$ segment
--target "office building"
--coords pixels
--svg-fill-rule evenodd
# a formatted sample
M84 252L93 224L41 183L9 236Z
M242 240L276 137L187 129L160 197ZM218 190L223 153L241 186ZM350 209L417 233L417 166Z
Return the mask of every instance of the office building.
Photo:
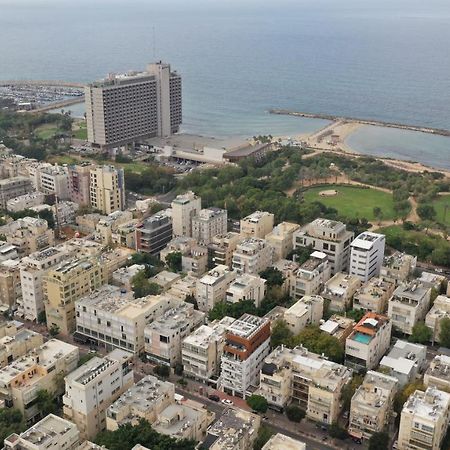
M231 268L232 264L232 258L233 254L236 249L238 244L242 239L239 233L232 232L227 232L227 233L213 237L211 242L208 246L208 267L211 268L215 267L217 265L225 265Z
M241 236L245 238L249 238L264 239L266 235L273 231L274 223L274 215L270 213L263 211L255 211L255 212L244 218L240 220L240 232Z
M413 327L420 321L424 320L426 315L430 308L431 294L431 288L427 288L421 284L416 282L412 282L407 284L403 284L397 287L388 303L388 315L391 319L393 324L402 332L408 334L412 334Z
M153 215L145 219L136 225L135 232L136 251L150 253L156 256L163 249L165 248L172 238L172 218L166 210Z
M203 209L199 211L198 215L194 216L192 220L192 237L202 245L207 245L211 243L213 236L225 234L227 231L227 211L223 209L213 207L208 209Z
M417 257L397 251L391 255L384 257L383 266L381 267L380 276L383 280L393 283L397 286L399 284L407 281L413 274L416 268L417 261Z
M98 210L105 214L109 214L116 211L125 209L125 182L123 169L105 165L105 166L97 167L90 169L90 203L93 208Z
M354 233L346 229L346 225L341 222L319 218L293 233L293 245L294 249L311 247L315 250L322 252L328 255L328 259L330 263L332 275L348 270L350 255L350 245L354 237Z
M398 437L398 450L418 449L439 450L447 430L450 418L450 394L439 390L433 387L429 387L425 392L417 390L412 394L404 405L401 414L400 427Z
M33 192L31 193L25 194L11 199L7 201L6 209L9 211L14 212L22 211L26 209L36 206L43 205L45 196L43 192Z
M80 164L69 166L68 169L69 197L71 201L76 203L81 206L86 206L90 205L90 171L96 167L89 162L81 162Z
M248 274L257 275L272 265L273 259L273 250L264 239L252 238L248 238L237 245L237 247L233 254L232 263L232 268L240 275L245 273Z
M446 318L450 318L450 297L442 295L438 295L434 301L430 311L426 314L425 323L432 332L432 342L440 342L441 324L442 319Z
M450 391L450 356L442 355L436 355L430 364L424 375L424 384L426 388L433 386L441 390L448 392Z
M299 334L307 325L318 325L323 316L323 311L324 301L322 297L316 295L314 296L305 296L299 300L284 312L284 319L288 326L291 332L295 335Z
M266 241L271 245L274 250L274 261L277 261L281 259L285 259L293 250L293 235L300 227L300 225L292 223L287 222L283 222L272 228L274 229L265 236Z
M394 397L398 389L398 383L396 379L381 373L373 371L368 371L362 384L357 388L351 400L351 405L348 432L352 438L368 440L375 433L383 432L388 426L392 416Z
M200 311L208 312L218 303L225 300L227 290L230 285L236 278L236 272L229 269L229 267L224 265L218 265L196 281L196 295L195 295L198 305Z
M31 180L27 177L21 176L17 176L11 178L0 180L0 206L2 209L6 209L8 200L33 192Z
M262 448L262 450L306 450L306 444L302 442L292 438L280 433L272 435L270 439L266 442Z
M92 439L100 432L106 429L106 411L109 406L120 397L120 395L133 385L133 373L130 363L133 354L117 349L102 358L95 356L65 377L65 394L63 398L63 412L65 417L75 423L83 439Z
M384 259L385 241L385 235L369 232L363 232L351 242L351 249L349 274L358 276L361 280L365 282L375 276L379 276Z
M171 206L172 210L173 232L174 237L182 236L187 237L192 237L192 220L200 213L201 207L201 198L193 193L192 190L184 194L179 195L173 200Z
M360 309L369 312L374 312L379 314L386 313L388 301L391 297L395 288L395 285L378 277L373 277L362 285L355 294L353 298L353 309Z
M392 325L391 321L388 317L372 313L366 313L364 317L360 320L354 328L352 333L346 338L345 353L345 364L357 371L372 370L377 366L381 359L388 349L390 344Z
M221 364L221 371L219 383L221 389L225 392L245 398L249 395L251 395L249 390L251 386L258 387L260 372L265 357L269 354L270 348L270 322L266 319L261 318L247 314L245 314L239 319L238 319L228 326L225 339L225 344Z
M325 299L329 301L329 309L333 311L340 312L346 311L351 306L353 297L361 285L361 281L359 277L355 275L350 275L339 272L335 274L332 278L325 282L324 288L320 295Z
M251 275L245 272L244 274L237 276L235 280L231 282L226 292L226 301L229 303L235 303L246 300L252 300L257 308L259 307L266 294L266 280L256 275Z

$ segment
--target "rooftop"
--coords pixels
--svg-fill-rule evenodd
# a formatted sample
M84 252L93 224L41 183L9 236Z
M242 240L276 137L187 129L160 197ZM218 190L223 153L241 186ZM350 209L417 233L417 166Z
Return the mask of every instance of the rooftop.
M369 232L364 232L359 235L359 236L355 238L351 244L352 247L357 247L361 249L368 250L372 248L374 243L377 241L383 241L385 238L385 236L381 234Z
M352 409L355 404L360 404L374 408L382 408L392 397L392 392L397 389L398 382L396 378L374 371L368 371L361 386L356 391L352 399Z
M236 320L229 326L228 331L229 333L243 338L248 339L263 327L269 320L248 314L244 314L241 318Z
M231 271L228 266L224 265L218 265L208 272L208 273L201 277L199 281L201 284L213 286L221 282Z
M411 395L403 407L402 414L405 412L409 413L432 422L436 421L438 417L444 415L449 408L450 400L450 394L439 390L433 387L429 387L425 392L417 390Z
M242 221L252 223L259 223L260 220L265 217L273 217L273 214L270 213L265 211L256 211L242 219Z
M213 341L221 339L227 329L236 319L229 317L225 317L217 323L213 323L209 325L202 325L191 333L191 334L184 339L183 344L191 345L195 347L208 348L209 344Z
M441 379L450 382L450 357L445 355L436 355L431 362L429 367L426 372L426 375Z
M270 438L262 448L262 450L306 450L306 444L302 442L292 438L280 433L277 433Z

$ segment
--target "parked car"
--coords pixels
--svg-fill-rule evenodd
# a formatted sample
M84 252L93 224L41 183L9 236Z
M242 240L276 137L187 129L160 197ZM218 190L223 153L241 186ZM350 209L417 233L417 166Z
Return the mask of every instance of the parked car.
M234 404L233 403L231 400L225 399L223 399L221 400L222 404L230 406Z
M220 397L218 395L212 394L207 396L209 397L208 398L213 401L218 402L220 401Z

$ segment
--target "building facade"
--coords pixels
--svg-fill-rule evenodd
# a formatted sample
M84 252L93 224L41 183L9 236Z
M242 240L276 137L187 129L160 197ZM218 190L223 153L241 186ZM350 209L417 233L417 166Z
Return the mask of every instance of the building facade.
M213 207L208 209L203 209L199 211L198 215L194 216L192 220L192 236L196 241L202 245L207 245L211 243L214 236L219 235L224 235L227 231L227 211L223 209Z
M112 166L104 166L100 167L96 167L90 170L90 203L93 208L98 210L105 214L109 214L125 208L125 182L123 169Z
M361 280L365 282L375 276L379 276L384 259L385 241L385 235L369 232L362 232L351 244L351 249L349 274L358 276Z
M174 237L182 236L187 237L192 237L192 221L199 213L201 209L201 198L196 195L192 192L188 192L177 196L172 202L171 206L172 210L173 232Z

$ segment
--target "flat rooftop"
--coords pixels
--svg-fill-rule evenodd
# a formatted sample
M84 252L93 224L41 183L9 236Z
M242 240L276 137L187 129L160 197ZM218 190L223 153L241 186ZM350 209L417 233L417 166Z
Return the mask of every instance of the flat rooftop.
M244 338L248 339L269 321L266 319L262 318L248 314L244 314L241 318L236 320L229 326L228 331L231 334Z

